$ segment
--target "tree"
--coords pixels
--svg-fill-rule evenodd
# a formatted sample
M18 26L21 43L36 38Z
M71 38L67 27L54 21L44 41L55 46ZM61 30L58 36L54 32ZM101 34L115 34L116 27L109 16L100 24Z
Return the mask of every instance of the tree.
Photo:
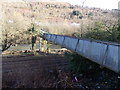
M89 13L88 14L88 18L94 15L93 14L92 12L91 12Z
M93 30L91 30L84 35L84 38L88 38L93 39L106 41L119 42L120 42L120 23L119 22L115 23L112 27L109 27L109 30L105 30L105 24L99 23L96 24L94 28L91 29Z
M3 38L4 40L2 42L2 52L8 49L8 47L9 49L12 44L12 40L13 41L11 38L9 41L8 36L8 34L6 33Z
M9 48L11 48L9 47L13 44L13 40L14 36L12 32L11 31L13 27L11 26L10 22L6 20L7 21L4 21L2 29L2 51L4 51L8 49Z
M81 13L77 10L75 10L71 13L74 15L79 16L80 14Z
M32 50L34 50L34 48L37 38L37 31L35 29L34 24L32 24L32 29L31 27L32 35L31 41L32 43Z
M13 45L17 44L18 43L25 42L25 40L23 39L27 38L25 31L26 31L29 26L29 22L28 24L24 19L21 14L17 13L18 14L15 13L14 12L12 17L10 16L5 15L4 18L2 26L2 51L4 51L8 49Z
M31 27L27 30L27 34L28 32L30 36L31 34L31 38L32 50L34 50L36 41L37 41L38 31L37 32L35 24L31 23Z

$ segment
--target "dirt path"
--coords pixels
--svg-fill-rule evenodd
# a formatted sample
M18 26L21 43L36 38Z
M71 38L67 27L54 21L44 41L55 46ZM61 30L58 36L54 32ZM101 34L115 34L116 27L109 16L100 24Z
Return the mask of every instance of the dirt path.
M49 82L51 81L46 81L50 79L48 78L52 78L51 82L53 79L54 80L57 80L58 75L59 71L64 71L67 65L67 64L63 56L57 55L48 55L46 56L30 56L20 57L16 56L14 57L3 57L2 62L3 60L2 64L4 65L2 65L3 69L2 67L3 77L2 84L3 88L18 88L22 87L29 88L33 88L38 87L36 88L43 87L49 87L49 84L46 85L48 86L45 86L47 82Z
M77 75L74 74L69 71L67 73L68 65L68 61L66 61L62 55L54 55L50 54L52 55L34 56L17 56L3 57L2 61L2 73L3 77L2 80L2 84L3 88L72 88L89 89L93 89L104 88L102 89L109 88L119 88L120 82L119 76L115 73L109 70L105 69L102 70L102 68L98 73L96 72L91 70L91 71L81 74L81 73Z

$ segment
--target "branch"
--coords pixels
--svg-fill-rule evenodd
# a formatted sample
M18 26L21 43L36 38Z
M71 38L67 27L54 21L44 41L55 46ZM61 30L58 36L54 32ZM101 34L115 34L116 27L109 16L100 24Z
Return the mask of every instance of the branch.
M6 50L11 47L12 43L11 42L8 46L3 46L2 44L3 49L2 47L2 52Z

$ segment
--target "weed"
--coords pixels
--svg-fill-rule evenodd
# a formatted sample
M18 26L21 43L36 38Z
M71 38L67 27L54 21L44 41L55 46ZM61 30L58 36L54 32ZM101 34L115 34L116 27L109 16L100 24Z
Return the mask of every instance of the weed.
M74 73L78 74L79 73L85 73L91 71L89 70L96 71L99 69L99 65L96 64L90 61L86 58L85 58L82 56L75 53L65 52L64 54L66 61L67 59L69 64L68 67L69 65L69 70Z

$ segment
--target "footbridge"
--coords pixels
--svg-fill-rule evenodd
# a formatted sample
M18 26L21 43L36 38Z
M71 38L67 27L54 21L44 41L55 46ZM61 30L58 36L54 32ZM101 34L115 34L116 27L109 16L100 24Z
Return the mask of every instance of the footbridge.
M120 74L120 43L107 42L96 40L84 39L80 38L76 38L62 35L58 35L45 33L44 32L43 37L44 39L48 41L52 42L66 48L83 56L94 62L96 62L96 63L101 65L102 66L114 71Z

